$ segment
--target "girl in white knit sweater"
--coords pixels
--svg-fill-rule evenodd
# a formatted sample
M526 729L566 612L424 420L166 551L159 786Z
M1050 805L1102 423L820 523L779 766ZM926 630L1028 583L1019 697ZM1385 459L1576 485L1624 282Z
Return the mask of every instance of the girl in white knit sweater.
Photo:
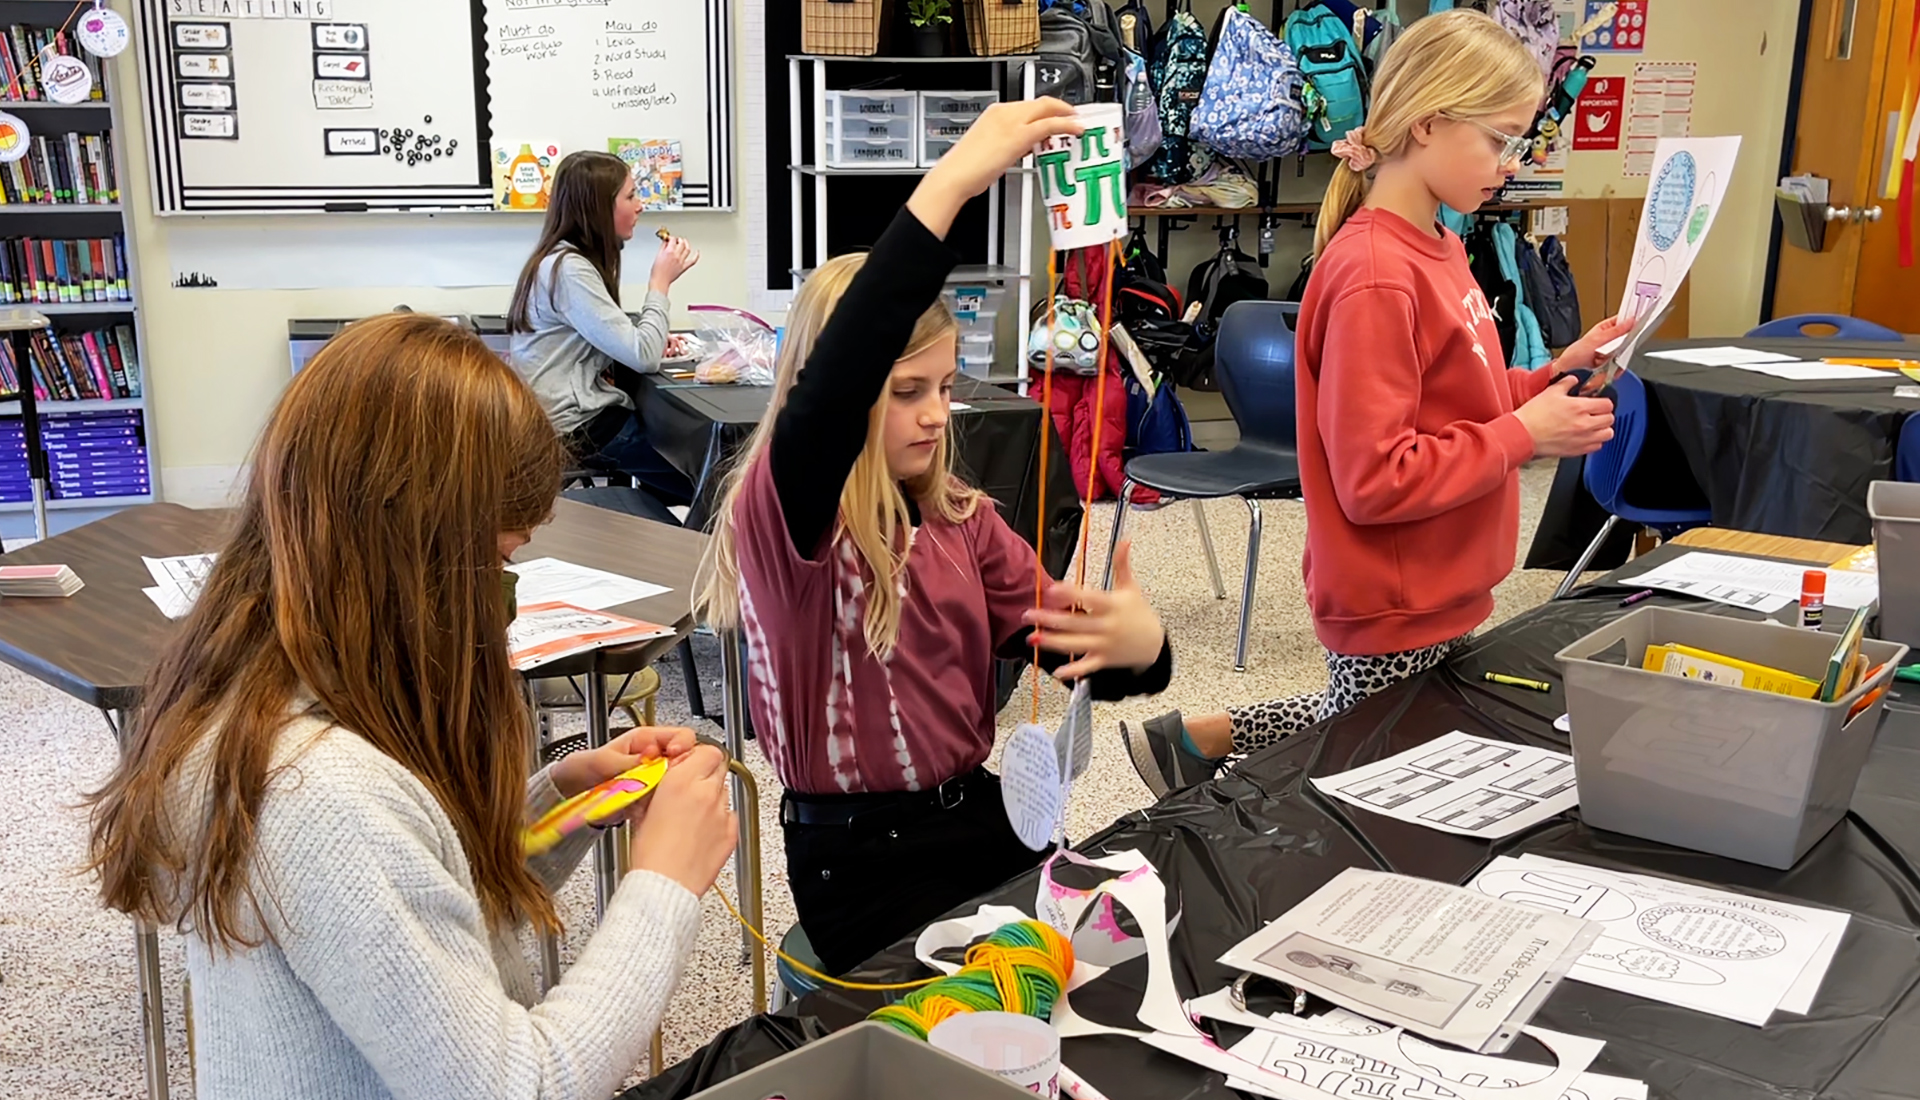
M723 758L684 730L641 729L528 777L525 704L507 653L504 560L550 512L565 458L534 394L476 338L434 317L394 314L356 324L330 343L294 381L263 432L236 525L199 600L152 674L128 752L94 802L93 856L106 904L142 919L177 925L188 940L199 1098L483 1097L604 1100L637 1062L677 983L698 928L699 901L733 847ZM542 1000L514 937L518 925L556 926L552 894L592 839L581 835L535 861L525 860L519 836L530 816L651 756L674 761L634 830L632 865L583 953Z

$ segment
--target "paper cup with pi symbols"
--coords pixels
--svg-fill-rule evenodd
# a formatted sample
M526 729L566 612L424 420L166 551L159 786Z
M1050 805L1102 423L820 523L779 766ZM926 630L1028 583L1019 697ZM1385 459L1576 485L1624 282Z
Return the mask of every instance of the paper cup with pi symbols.
M1102 245L1127 235L1126 164L1122 106L1114 103L1080 105L1075 111L1086 128L1082 135L1053 137L1034 149L1041 203L1047 215L1053 249L1061 251Z
M1021 1014L1002 1011L957 1014L938 1024L928 1035L929 1043L1034 1094L1052 1100L1059 1098L1060 1038L1049 1022Z

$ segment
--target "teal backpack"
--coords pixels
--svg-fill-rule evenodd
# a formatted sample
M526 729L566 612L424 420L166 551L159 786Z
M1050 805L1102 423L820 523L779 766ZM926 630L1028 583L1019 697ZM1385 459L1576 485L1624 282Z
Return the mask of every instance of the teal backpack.
M1307 100L1310 129L1308 149L1323 150L1365 121L1367 101L1367 84L1360 45L1354 39L1350 25L1329 7L1318 5L1289 14L1284 25L1284 37L1309 88Z

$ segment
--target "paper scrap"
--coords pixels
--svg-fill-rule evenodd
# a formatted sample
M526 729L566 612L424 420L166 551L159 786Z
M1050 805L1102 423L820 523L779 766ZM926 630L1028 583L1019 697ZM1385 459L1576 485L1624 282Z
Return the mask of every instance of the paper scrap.
M1455 731L1416 748L1350 771L1311 780L1314 787L1334 799L1403 821L1458 835L1498 839L1557 816L1578 805L1573 758L1567 754L1513 743L1494 741Z
M1859 380L1891 383L1896 377L1893 373L1867 367L1816 362L1789 361L1785 362L1738 363L1727 366L1795 381Z
M1848 920L1848 914L1741 896L1653 877L1613 871L1534 856L1496 858L1470 885L1479 892L1509 902L1598 922L1605 930L1568 973L1576 980L1754 1025L1764 1025L1777 1007L1804 1013L1810 1006Z
M1649 357L1710 366L1754 363L1795 361L1793 356L1747 348L1732 346L1706 347L1674 349L1647 352Z
M1241 970L1275 978L1357 1012L1438 1041L1485 1053L1505 1050L1567 970L1602 931L1584 918L1507 904L1485 909L1473 892L1444 883L1350 867L1291 910L1227 951L1218 961Z
M517 601L525 604L559 602L590 610L601 610L667 593L670 589L653 583L553 558L547 557L508 565L507 569L518 575L515 589Z
M1166 911L1167 889L1150 863L1137 851L1130 850L1099 858L1089 858L1062 848L1043 867L1036 902L1037 916L1073 939L1077 961L1066 992L1055 1002L1051 1022L1063 1038L1104 1034L1142 1035L1137 1031L1097 1023L1080 1016L1071 1005L1071 992L1102 976L1108 967L1135 955L1113 913L1116 905L1131 913L1141 933L1134 941L1144 950L1148 963L1148 981L1135 1018L1151 1030L1172 1035L1198 1036L1192 1022L1184 1011L1173 974L1168 937L1178 918L1170 920ZM1064 886L1054 880L1053 867L1060 862L1122 872L1087 891ZM1098 905L1092 919L1083 924L1083 918Z
M1562 1100L1648 1100L1648 1086L1644 1082L1602 1074L1582 1073L1575 1078L1572 1084L1563 1095Z
M1675 592L1771 614L1797 603L1807 566L1700 551L1690 551L1639 574L1621 579L1623 583ZM1829 569L1827 573L1826 605L1849 610L1870 605L1878 599L1878 575Z
M1032 724L1020 724L1008 740L1001 756L1001 781L1006 814L1015 834L1030 850L1041 851L1053 842L1064 812L1064 793L1054 739L1043 727Z

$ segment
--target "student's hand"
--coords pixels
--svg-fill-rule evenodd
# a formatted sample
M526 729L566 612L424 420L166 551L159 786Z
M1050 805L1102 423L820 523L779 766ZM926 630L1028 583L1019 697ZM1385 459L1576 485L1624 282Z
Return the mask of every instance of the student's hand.
M1587 394L1595 393L1604 386L1606 381L1601 372L1593 369L1602 365L1603 358L1598 349L1612 341L1629 333L1635 324L1633 319L1610 316L1599 323L1566 349L1551 366L1556 376L1572 370L1594 370L1580 392Z
M944 238L961 206L985 190L1047 138L1064 134L1078 135L1084 130L1071 105L1050 96L1035 99L992 104L968 129L963 137L939 159L935 167L923 178L906 205L934 236Z
M699 745L673 762L648 801L652 804L634 835L630 851L632 868L652 871L676 881L695 895L702 895L710 888L737 844L736 818L729 807L726 756L712 745Z
M692 751L697 742L692 729L673 727L639 727L622 733L600 748L571 753L553 764L549 776L562 798L569 798L641 765L647 760L665 758L672 762ZM616 824L621 821L638 822L651 800L650 796L604 824Z
M1554 382L1545 390L1518 409L1515 414L1532 437L1536 457L1571 457L1585 455L1597 450L1613 436L1613 403L1605 399L1576 396L1572 391L1580 384L1580 377L1569 375Z
M1054 652L1080 655L1077 659L1055 671L1055 677L1063 681L1077 680L1107 667L1142 671L1155 665L1165 644L1165 630L1134 579L1130 563L1130 542L1124 541L1117 546L1113 566L1113 584L1110 590L1088 589L1066 584L1053 584L1045 594L1042 608L1026 611L1024 618L1034 628L1033 643Z
M649 287L654 292L666 294L673 283L699 262L700 255L684 238L673 237L661 244L651 269Z

